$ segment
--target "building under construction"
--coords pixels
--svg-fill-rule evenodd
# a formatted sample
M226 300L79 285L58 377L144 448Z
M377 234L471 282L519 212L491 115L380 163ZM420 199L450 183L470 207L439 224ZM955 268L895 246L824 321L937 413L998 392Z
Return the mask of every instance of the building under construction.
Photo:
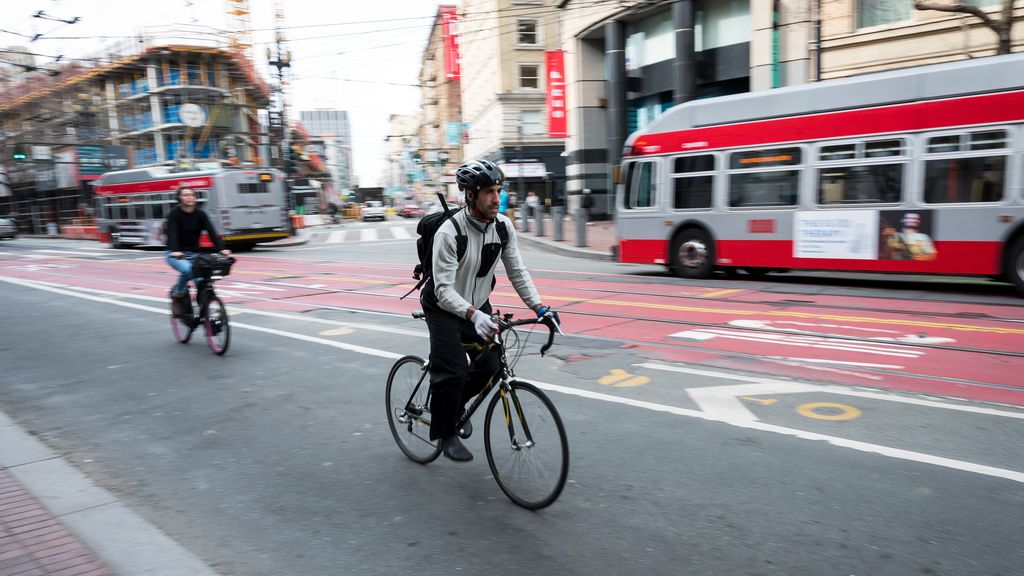
M77 59L55 69L21 74L5 82L0 110L0 127L4 136L2 165L8 185L0 193L0 215L15 213L23 230L39 232L48 222L68 223L75 219L89 219L91 198L90 183L108 170L175 162L183 159L218 160L235 164L268 164L260 152L269 148L261 118L265 118L270 98L267 84L256 74L251 60L240 46L188 45L154 37L141 37L91 58Z

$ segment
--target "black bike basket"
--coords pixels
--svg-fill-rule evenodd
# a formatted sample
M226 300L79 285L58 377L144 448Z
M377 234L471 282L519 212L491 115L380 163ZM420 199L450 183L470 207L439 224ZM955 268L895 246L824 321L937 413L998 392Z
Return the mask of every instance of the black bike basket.
M193 276L206 279L216 276L224 277L229 275L231 267L234 262L234 258L217 254L199 254L193 258L193 263L192 270Z

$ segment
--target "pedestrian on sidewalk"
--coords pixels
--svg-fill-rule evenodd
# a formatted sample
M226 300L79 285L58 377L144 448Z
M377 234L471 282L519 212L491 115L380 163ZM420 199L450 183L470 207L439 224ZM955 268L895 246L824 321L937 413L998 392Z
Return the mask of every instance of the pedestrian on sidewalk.
M591 212L593 204L592 191L587 188L582 189L581 207L584 212L584 222L589 226L591 222Z
M528 195L526 201L527 217L533 217L538 214L537 210L539 209L540 201L539 197L532 191L528 191Z

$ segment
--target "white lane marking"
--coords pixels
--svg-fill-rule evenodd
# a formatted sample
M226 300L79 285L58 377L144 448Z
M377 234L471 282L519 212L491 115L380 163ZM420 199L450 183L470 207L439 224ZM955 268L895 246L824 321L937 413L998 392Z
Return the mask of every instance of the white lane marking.
M869 391L848 389L836 386L806 384L782 380L746 376L658 363L640 363L633 366L657 370L746 382L756 388L740 390L737 386L732 385L694 388L688 388L687 392L699 391L707 397L709 390L717 388L727 391L732 390L737 395L763 395L781 393L803 392L807 391L883 400L893 402L1019 419L1024 419L1024 412L1015 412L975 406L970 406ZM807 390L794 388L798 386Z
M809 440L824 441L832 445L904 460L928 464L1005 479L1024 484L1024 472L999 468L917 452L874 444L747 420L726 420L702 412L676 407L551 384L544 383L530 380L535 384L544 389L561 393L667 413L723 423L743 428L768 432Z
M103 257L110 256L110 254L106 253L64 250L46 249L34 249L33 252L42 253L61 254L69 257L86 256L96 256Z
M391 229L392 235L394 239L408 239L413 238L409 231L409 229L403 226L397 226L392 228Z
M531 382L544 389L565 394L641 408L649 410L723 423L742 428L757 430L809 440L825 441L832 445L904 460L934 465L1024 483L1024 472L999 468L917 452L858 441L742 419L726 419L698 411L573 388L531 380ZM393 359L400 358L400 354L283 331L233 322L233 326L342 349L364 354ZM41 285L34 282L0 276L0 281L79 298L158 313L165 315L170 311L75 292Z
M741 396L792 393L813 392L819 390L817 386L795 383L765 383L689 388L685 390L704 412L718 417L724 420L758 420L756 416L748 409L738 397Z
M230 326L261 332L283 336L298 340L321 344L362 354L392 359L397 359L403 356L400 354L372 348L350 344L273 329L256 326L242 323L232 322ZM0 276L0 280L22 286L85 299L100 302L167 315L171 314L168 308L159 308L115 300L110 298L88 295L69 290L40 285L30 281L8 278Z
M346 230L340 230L331 233L325 242L328 243L338 243L343 242L347 232Z
M378 230L375 228L369 228L362 230L360 241L376 241L378 238Z
M231 305L230 314L244 313L275 318L340 327L347 327L371 331L423 338L429 338L429 333L424 330L413 330L395 327L344 321L339 321L308 316L263 310L241 306ZM39 280L32 280L28 282L50 287L104 295L113 298L124 298L140 300L158 303L168 303L167 298L163 297L148 296L140 294L127 294L108 290L89 288ZM408 314L387 314L391 316L409 318Z
M863 362L845 361L824 359L810 358L784 357L783 360L794 362L799 362L819 364L824 364L876 368L895 370L899 370L904 368L904 366L898 365L870 363Z
M776 334L761 334L745 332L736 332L720 329L702 329L671 334L668 336L683 339L692 339L704 341L713 338L722 338L770 344L822 349L838 350L908 358L917 358L924 354L923 350L889 348L883 345L861 343L847 340L809 336L799 336Z

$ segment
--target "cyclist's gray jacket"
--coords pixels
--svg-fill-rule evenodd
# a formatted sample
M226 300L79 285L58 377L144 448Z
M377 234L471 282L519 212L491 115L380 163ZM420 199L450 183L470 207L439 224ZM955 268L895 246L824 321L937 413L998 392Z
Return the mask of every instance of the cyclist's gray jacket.
M432 280L434 293L441 308L464 319L470 305L478 309L488 300L493 288L497 258L489 258L490 262L485 261L485 244L500 244L501 240L495 227L498 221L504 222L508 233L508 241L500 256L506 272L515 290L526 305L531 308L541 303L540 299L530 275L523 263L518 250L516 233L512 221L498 213L495 221L485 224L469 216L467 210L460 210L436 230L433 241L432 264ZM460 263L456 249L456 229L451 220L456 220L463 233L468 239L465 253ZM482 265L488 269L481 270Z

